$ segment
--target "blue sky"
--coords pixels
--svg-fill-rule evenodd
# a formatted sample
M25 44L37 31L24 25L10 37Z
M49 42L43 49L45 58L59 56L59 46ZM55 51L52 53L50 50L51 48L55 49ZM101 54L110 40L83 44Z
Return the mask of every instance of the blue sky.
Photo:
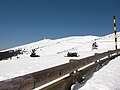
M0 50L24 44L43 39L45 37L50 39L54 39L68 36L81 35L100 35L98 36L105 35L111 33L113 33L113 16L115 15L117 19L117 31L120 31L120 0L0 0Z

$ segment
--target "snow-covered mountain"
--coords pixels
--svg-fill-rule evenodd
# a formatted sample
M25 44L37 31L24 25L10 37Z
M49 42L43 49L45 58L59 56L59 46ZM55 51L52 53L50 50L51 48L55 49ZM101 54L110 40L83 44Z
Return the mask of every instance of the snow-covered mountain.
M42 40L32 43L20 46L19 46L5 50L3 51L14 50L21 50L23 54L20 54L17 56L12 57L11 59L5 60L0 61L0 72L1 70L0 77L0 81L23 75L34 72L38 71L52 67L63 64L69 62L69 61L71 58L74 59L78 58L78 59L92 55L97 52L102 53L102 52L115 49L114 42L114 34L108 34L110 35L102 36L74 36L58 39L53 40L47 39ZM66 56L68 52L77 52L79 56L80 57L64 57ZM97 41L98 49L94 50L92 50L92 43ZM30 57L32 50L35 50L36 55L41 56L39 57ZM120 48L120 32L117 33L118 37L118 48ZM3 52L2 50L1 52Z

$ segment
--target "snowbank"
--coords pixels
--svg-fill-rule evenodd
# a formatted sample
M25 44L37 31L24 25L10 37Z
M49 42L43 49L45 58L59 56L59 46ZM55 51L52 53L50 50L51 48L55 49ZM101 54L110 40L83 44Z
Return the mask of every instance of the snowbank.
M108 64L98 71L94 73L93 77L87 81L83 87L80 86L83 86L78 83L75 83L77 84L73 87L72 87L73 89L71 90L120 90L120 57L117 57L117 58L109 62Z

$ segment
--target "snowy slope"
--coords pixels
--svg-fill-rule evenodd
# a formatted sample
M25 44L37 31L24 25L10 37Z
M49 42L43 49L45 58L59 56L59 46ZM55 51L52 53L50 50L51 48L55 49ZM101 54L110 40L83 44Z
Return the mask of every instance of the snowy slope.
M86 84L82 86L82 84L76 83L76 85L71 89L74 90L120 90L120 69L119 71L120 67L120 57L117 57L117 58L109 62L108 65L104 66L103 68L96 72L94 74L91 79L90 79L85 83Z
M90 89L91 87L91 90L98 90L98 88L95 87L99 87L99 89L100 90L120 90L120 69L119 71L120 67L120 57L117 58L110 62L107 66L103 67L100 71L95 73L92 79L87 83L85 87L82 88L85 90L86 90L88 89L84 89L87 85L88 88L88 85ZM96 86L94 86L90 85L93 84ZM100 85L101 82L102 85ZM89 83L90 81L90 84ZM104 82L106 83L103 83ZM95 89L92 89L93 88Z
M110 35L100 37L96 36L75 36L64 38L52 40L48 39L40 40L40 41L29 44L24 45L9 49L7 50L15 50L20 49L25 52L21 55L14 57L13 58L8 60L4 60L0 61L0 72L1 70L0 77L0 81L11 78L23 75L34 72L42 70L48 68L63 64L69 62L70 57L65 57L68 52L76 52L81 56L77 57L72 57L73 59L75 58L79 58L79 59L84 57L92 55L97 52L102 52L116 48L114 46L114 34L110 34ZM41 56L39 57L34 57L36 58L30 57L30 56L32 49L36 49L36 54L39 55ZM92 43L96 41L98 45L98 50L91 50L92 48ZM120 33L118 33L118 40L120 43ZM118 45L118 49L120 47L119 43ZM17 58L18 57L20 58Z
M90 56L87 54L85 55L83 52L83 56L80 51L84 52L83 48L86 49L83 45L90 46L89 49L90 52L91 50L91 46L92 40L93 40L99 37L93 36L84 36L84 37L79 36L75 36L73 37L69 37L60 39L52 40L47 39L43 40L33 43L9 49L7 50L15 50L20 49L26 51L22 54L24 55L19 55L15 57L12 58L12 59L0 61L0 72L1 70L0 76L0 80L3 80L8 79L14 77L20 76L26 74L38 71L55 66L63 64L69 62L69 60L70 58L65 57L68 51L69 52L79 52L77 53L81 55L81 57L77 57L77 58L81 58L83 57ZM36 54L39 55L41 56L36 58L30 57L30 56L32 49L36 49ZM82 48L81 50L81 46L83 46ZM92 53L90 54L95 54L93 53ZM89 44L86 44L87 43ZM20 58L17 58L18 57Z

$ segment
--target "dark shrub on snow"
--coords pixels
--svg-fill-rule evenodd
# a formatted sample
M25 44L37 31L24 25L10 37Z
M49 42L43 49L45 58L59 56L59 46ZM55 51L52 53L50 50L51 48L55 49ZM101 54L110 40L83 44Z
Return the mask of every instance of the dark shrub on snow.
M10 50L8 51L0 52L0 60L2 60L6 59L6 61L9 57L10 59L14 56L18 56L16 55L21 54L21 50Z
M39 55L36 55L35 51L37 50L33 49L32 48L32 52L30 56L31 57L39 57Z
M67 57L78 57L78 56L76 52L68 52L67 55Z

